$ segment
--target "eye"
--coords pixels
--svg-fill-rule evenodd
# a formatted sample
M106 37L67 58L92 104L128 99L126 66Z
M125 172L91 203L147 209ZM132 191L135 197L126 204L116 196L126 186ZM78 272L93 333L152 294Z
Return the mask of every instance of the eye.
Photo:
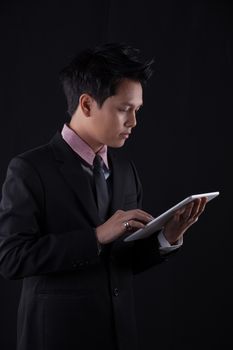
M117 109L121 112L127 112L129 110L124 108L123 108L119 108Z

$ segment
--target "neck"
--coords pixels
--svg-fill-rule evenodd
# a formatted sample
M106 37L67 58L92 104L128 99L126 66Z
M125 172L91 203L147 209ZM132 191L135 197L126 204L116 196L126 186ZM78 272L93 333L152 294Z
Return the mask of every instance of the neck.
M94 153L96 153L100 151L100 150L104 145L100 143L93 139L85 129L81 127L81 123L79 124L77 123L72 119L70 123L68 124L70 128L90 146Z

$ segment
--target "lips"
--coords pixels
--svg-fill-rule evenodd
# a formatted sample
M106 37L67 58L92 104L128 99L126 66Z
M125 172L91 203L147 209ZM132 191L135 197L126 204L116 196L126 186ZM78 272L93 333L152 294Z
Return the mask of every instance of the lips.
M130 134L131 133L121 133L120 135L124 138L128 138Z

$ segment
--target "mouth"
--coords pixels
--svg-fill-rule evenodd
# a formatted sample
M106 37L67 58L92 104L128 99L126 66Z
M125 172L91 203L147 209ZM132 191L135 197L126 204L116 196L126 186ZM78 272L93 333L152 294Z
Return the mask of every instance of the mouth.
M125 139L129 138L130 133L121 133L120 136Z

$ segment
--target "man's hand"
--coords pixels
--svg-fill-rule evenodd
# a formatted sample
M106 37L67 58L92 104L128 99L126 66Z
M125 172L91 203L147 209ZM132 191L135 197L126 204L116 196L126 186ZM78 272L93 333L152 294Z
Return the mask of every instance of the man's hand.
M127 231L127 226L124 224L128 222L128 229L132 232L143 227L154 218L150 214L142 210L138 209L133 209L135 210L130 210L126 211L120 210L116 211L105 223L101 225L96 228L96 233L98 241L102 244L106 244L111 242L115 240L122 235Z
M196 199L182 208L178 210L177 211L171 219L165 224L163 233L166 239L171 245L174 244L180 239L190 226L192 226L198 219L201 214L204 210L207 200L207 198L202 198L200 199Z

